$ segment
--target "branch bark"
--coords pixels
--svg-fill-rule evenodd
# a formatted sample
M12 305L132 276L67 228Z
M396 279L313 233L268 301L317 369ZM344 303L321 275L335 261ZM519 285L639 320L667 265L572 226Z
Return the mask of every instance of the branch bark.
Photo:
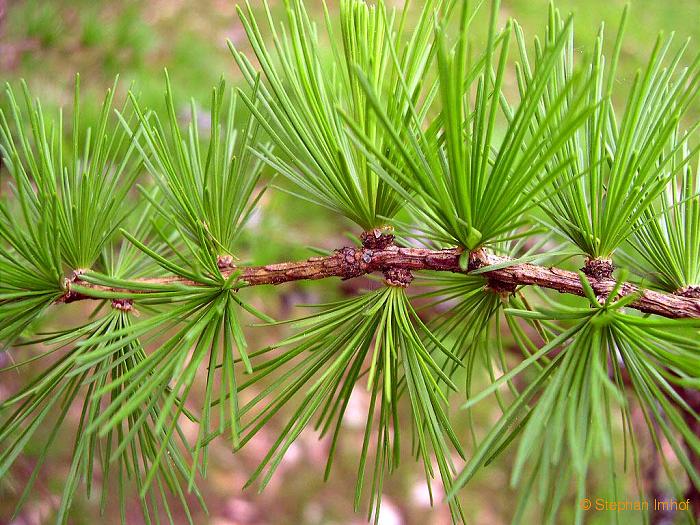
M500 293L513 290L519 286L533 285L563 293L584 296L584 290L578 274L567 270L524 263L512 264L511 260L479 250L470 254L469 267L465 272L460 268L459 261L462 252L457 249L436 250L398 247L392 244L374 249L365 246L341 248L324 257L313 257L303 261L285 262L262 266L237 267L224 265L221 271L224 277L230 276L232 272L241 271L242 286L274 285L301 280L315 280L333 277L349 279L376 272L388 273L397 270L417 271L421 270L464 273L489 266L511 264L481 274L489 281L493 290ZM640 289L633 284L624 283L619 291L620 297L639 292L639 298L629 305L643 312L670 318L700 318L700 298ZM589 283L598 296L606 297L613 289L616 283L614 279L588 276ZM88 283L77 274L73 279L84 288L132 295L144 292L120 288L109 288ZM160 285L174 283L195 286L199 283L176 277L139 280L140 284ZM85 299L94 299L88 294L79 294L72 290L68 281L66 293L56 302L67 303Z

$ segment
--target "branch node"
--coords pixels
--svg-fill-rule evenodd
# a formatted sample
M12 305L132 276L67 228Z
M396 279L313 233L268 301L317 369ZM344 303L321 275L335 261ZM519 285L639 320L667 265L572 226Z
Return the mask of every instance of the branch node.
M71 276L64 279L63 285L66 291L64 295L59 298L56 302L67 304L87 298L83 295L70 289L72 284L81 280L80 276L88 272L90 270L78 268L74 270L71 275Z
M487 265L487 259L485 251L481 248L470 252L468 261L467 270L469 272L479 269Z
M363 232L360 237L362 244L365 248L376 250L381 250L385 249L394 243L395 237L391 232L393 228L387 226L379 228L375 228L369 231Z
M601 280L612 279L613 276L614 266L611 260L600 258L589 258L581 269L584 274L597 280Z
M232 255L218 255L217 258L217 265L219 270L234 269L237 267L234 263L234 259Z
M384 276L386 284L390 286L406 288L409 286L413 279L413 276L410 270L403 268L390 268L383 271Z
M691 298L700 299L700 285L691 285L680 289L673 293L679 296Z
M363 275L367 272L367 264L364 260L364 255L370 255L361 249L357 249L350 247L345 247L335 251L339 258L341 269L341 279L346 280Z
M131 312L133 309L133 301L130 299L123 299L112 299L111 304L112 308L126 312Z

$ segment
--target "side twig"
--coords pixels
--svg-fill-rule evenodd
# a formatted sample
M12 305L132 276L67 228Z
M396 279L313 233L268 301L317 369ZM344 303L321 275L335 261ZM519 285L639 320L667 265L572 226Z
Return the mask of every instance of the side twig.
M240 272L241 286L275 285L300 280L315 280L333 277L349 279L376 272L391 273L397 270L416 271L440 271L458 273L465 273L490 266L498 267L482 273L495 291L513 290L518 286L532 285L564 293L584 296L584 291L578 273L553 267L548 267L525 263L515 263L507 258L487 253L481 250L471 253L468 270L461 270L459 262L461 251L457 249L436 250L399 247L392 244L373 248L367 246L342 248L325 257L314 257L301 261L285 262L263 266L225 267L220 271L225 278L233 272ZM649 290L643 290L630 283L624 283L619 290L620 297L636 293L640 296L628 306L644 312L670 318L700 318L700 298ZM65 303L94 298L88 293L81 294L71 290L71 282L77 282L83 289L135 295L145 291L120 288L109 288L88 283L77 275L67 283L67 292L56 302ZM599 278L589 275L588 279L592 288L598 296L606 297L615 287L616 281L610 278ZM154 284L154 288L165 284L176 283L195 286L199 283L176 277L139 280L140 285Z

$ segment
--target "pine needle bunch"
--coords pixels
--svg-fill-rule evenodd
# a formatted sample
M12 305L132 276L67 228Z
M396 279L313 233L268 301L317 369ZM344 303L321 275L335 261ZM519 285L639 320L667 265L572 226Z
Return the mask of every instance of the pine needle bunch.
M543 168L562 147L589 110L584 103L573 111L565 112L561 110L567 95L583 102L579 79L568 79L562 94L542 118L535 121L535 116L544 104L546 81L553 75L557 60L571 30L570 24L561 30L556 40L544 50L535 79L521 95L517 108L512 108L502 91L513 25L509 22L501 33L497 32L498 3L492 7L487 44L480 59L469 62L468 39L473 14L465 3L460 14L460 40L451 48L446 39L446 27L436 27L435 34L439 80L439 102L441 112L436 122L427 122L415 111L410 114L410 135L404 138L398 133L379 97L362 72L358 72L372 105L400 154L400 162L393 163L368 141L361 129L351 123L356 140L362 143L377 160L376 171L410 203L435 241L464 247L467 251L502 240L519 225L523 214L532 207L552 179L569 164L565 158L549 172ZM502 111L508 130L497 146L495 137L497 118ZM399 91L399 95L410 101L414 98L411 93ZM473 110L470 101L471 95L475 98Z
M388 112L390 121L398 127L408 120L412 111L428 112L432 95L419 99L424 89L431 91L429 64L435 51L431 39L433 13L443 9L450 11L454 2L429 0L420 11L417 24L410 34L407 28L408 7L389 13L383 1L373 5L353 0L342 0L339 5L341 22L339 36L326 9L325 24L329 42L324 41L301 0L285 1L286 23L278 30L266 1L264 7L273 45L268 45L250 4L239 8L239 16L262 70L259 74L248 58L230 43L231 51L247 83L252 87L259 81L257 116L277 147L273 153L257 152L262 159L301 190L301 197L340 213L367 231L384 225L386 218L394 216L401 208L400 198L371 168L367 158L346 133L343 115L347 115L379 151L392 151L390 138L368 105L368 98L354 69L361 68L371 85L391 102ZM392 97L401 88L409 93L408 100ZM330 60L324 59L324 45L330 46Z
M76 76L71 145L65 145L63 115L52 121L45 115L40 102L33 99L26 85L22 85L21 104L10 85L5 88L11 112L0 116L0 150L9 175L13 200L3 203L0 230L3 236L0 307L7 312L0 320L0 333L4 342L11 342L60 295L63 287L63 264L78 272L91 267L98 260L102 248L110 239L127 213L120 206L139 172L139 162L135 154L135 147L112 114L115 85L106 95L96 129L83 129L80 122L79 99L79 78Z
M259 404L263 404L247 426L250 438L298 392L310 383L296 412L250 481L264 473L262 486L266 485L287 449L316 415L316 427L323 434L331 433L332 445L326 468L326 476L330 475L334 451L340 436L343 416L357 383L365 384L371 399L359 463L355 508L359 507L365 483L371 486L370 518L378 515L384 475L398 468L401 452L400 398L408 398L413 421L412 431L416 456L422 460L428 481L435 476L432 459L435 455L442 482L448 487L456 472L450 454L451 448L463 456L463 452L445 411L447 397L441 382L454 391L456 387L435 360L428 347L436 344L442 357L460 363L431 333L416 314L403 288L388 286L357 298L326 305L321 312L292 322L300 332L275 346L291 348L255 367L250 385L271 374L278 374L279 378L242 409L249 413ZM371 439L376 439L374 466L371 470L371 481L365 481ZM461 507L455 501L452 510L455 520L462 518Z
M198 460L206 472L208 439L214 424L219 434L227 424L234 446L240 436L234 352L238 352L247 369L251 370L241 323L241 310L266 321L271 319L240 299L236 293L240 285L234 260L236 242L263 191L254 196L261 173L261 163L251 156L250 144L256 140L258 127L249 113L241 129L234 129L237 99L227 91L223 81L212 91L211 128L207 141L200 138L197 113L192 102L191 122L184 136L180 129L170 84L166 77L166 101L169 137L157 116L143 111L133 95L131 100L139 123L131 135L143 135L144 146L139 146L146 166L156 183L155 191L141 190L150 207L163 223L151 222L152 236L160 250L149 247L133 234L123 231L124 236L139 252L165 271L188 281L185 286L165 280L159 283L139 284L99 274L81 276L85 282L103 286L118 285L136 291L140 300L155 310L155 315L115 333L151 340L165 332L170 336L126 375L105 385L102 390L114 392L114 401L101 414L97 424L103 433L128 417L155 392L164 397L155 425L158 431L164 430L168 439L177 434L177 420L183 415L200 423L200 432L192 450L193 462L188 476L190 489L196 477ZM199 417L191 416L185 404L202 366L207 367L206 390ZM158 466L156 460L145 478L145 487L150 484ZM84 360L94 363L104 358L104 351L88 355ZM164 442L158 449L158 460L168 453ZM79 293L83 289L78 285L73 288ZM107 293L103 297L112 298L115 294ZM143 379L143 385L132 379Z
M672 165L682 161L682 166L676 169L670 168L676 175L672 181L659 196L658 202L654 202L640 218L629 247L624 254L626 263L635 268L636 272L662 289L673 292L678 291L691 295L697 292L695 283L700 280L700 244L697 239L700 217L699 178L700 166L682 160L689 157L687 141L678 152L678 159ZM642 257L639 262L635 255Z
M700 86L700 57L687 60L692 45L661 36L627 90L617 81L627 9L610 47L602 26L589 53L577 53L573 19L550 6L543 35L530 40L515 19L502 22L498 0L487 9L466 1L430 0L419 6L390 7L385 1L341 0L337 20L325 5L323 20L315 22L303 0L284 0L282 21L265 2L260 16L249 2L237 10L251 50L228 43L244 82L236 89L215 85L204 116L194 100L185 116L166 71L164 113L145 107L133 91L115 110L116 83L106 96L96 126L84 127L77 80L70 128L64 126L62 111L52 120L23 84L20 96L7 87L7 112L0 112L0 152L4 168L0 204L0 348L16 359L0 373L18 373L22 382L0 405L0 479L7 480L34 442L42 447L23 489L13 496L18 511L27 502L56 445L69 434L72 452L55 521L69 523L80 490L97 497L103 514L116 499L125 524L130 498L137 498L145 522L194 522L206 508L205 490L211 443L224 437L235 454L281 420L280 432L247 482L264 490L301 433L312 431L331 443L324 476L329 479L344 447L345 421L353 395L366 390L368 401L357 463L353 508L376 523L387 481L413 459L423 472L432 503L448 505L453 523L469 521L460 499L472 479L494 461L511 461L510 485L521 493L511 519L584 522L588 515L577 503L595 490L649 499L641 434L652 444L675 498L700 491L700 409L695 395L700 385L700 209L697 126L691 119ZM248 265L241 240L270 182L278 174L281 191L332 211L357 227L355 243L305 260ZM351 279L381 274L375 286L325 304L308 305L305 316L277 322L242 297L240 289L335 277ZM86 321L46 315L69 303L95 304ZM247 323L251 330L286 331L278 342L249 350ZM485 42L473 42L480 17L488 18ZM492 401L487 429L473 415Z
M116 411L123 406L105 386L113 381L125 387L133 369L147 357L143 345L130 334L133 322L128 301L118 303L122 307L104 310L98 307L95 320L26 342L44 345L51 349L2 369L6 373L23 369L39 359L52 361L48 367L18 392L2 402L2 472L6 472L32 440L43 440L43 449L17 502L18 511L29 496L52 448L56 446L70 409L80 407L80 416L73 440L72 459L56 518L59 523L69 522L69 513L77 488L83 483L89 496L94 490L95 478L99 476L100 504L103 511L116 485L122 520L126 520L126 509L131 483L144 492L140 504L147 522L170 508L166 494L178 494L182 508L189 509L184 499L187 464L182 452L181 433L173 438L153 429L162 400L152 391L143 404L135 406L130 417L104 432L97 432L104 405ZM61 113L57 121L49 121L24 85L22 90L26 109L31 115L31 135L22 128L21 114L11 87L7 92L13 111L17 142L4 119L4 151L14 180L26 193L15 192L26 213L22 216L27 223L14 229L28 233L24 245L13 240L10 262L29 270L28 261L41 261L41 253L53 253L57 276L63 276L65 267L73 269L68 279L47 280L44 290L44 308L62 297L67 300L65 286L94 265L113 278L137 274L138 259L128 247L117 248L116 230L129 219L128 209L121 206L139 171L136 145L113 113L114 88L107 93L97 130L81 129L79 118L79 83L76 79L72 149L64 151ZM7 332L6 343L12 343L38 313L30 308L24 311L24 325ZM44 221L29 211L51 210L52 220ZM144 485L141 480L153 466L154 485ZM3 300L3 306L26 306L26 301ZM3 286L11 286L12 272L3 272ZM169 451L164 462L157 455L162 447ZM121 165L114 162L116 154L123 155ZM143 387L143 381L135 381L136 389ZM43 238L34 237L43 230Z
M551 197L542 208L548 218L546 222L556 229L591 259L609 259L633 234L636 222L650 223L649 213L660 195L683 170L696 151L687 142L695 127L683 131L679 128L680 122L697 95L700 78L700 54L686 68L678 67L688 47L687 42L674 51L672 38L659 37L651 50L647 66L635 75L622 113L618 115L612 100L626 17L626 9L623 14L611 59L607 62L603 50L604 29L600 28L592 58L586 69L590 79L586 101L597 109L569 140L563 151L572 162L563 176L554 180ZM551 77L545 107L559 102L566 80L574 75L574 42L569 38L566 51L561 55L557 73ZM557 32L563 24L557 11L552 9L545 41L555 41ZM527 86L535 76L524 67L519 76L519 85ZM567 105L576 107L580 102L568 97ZM526 52L521 46L522 62L528 64Z
M445 347L455 349L457 359L440 359L441 367L450 378L464 377L464 390L469 398L473 389L472 380L485 370L491 381L495 380L494 370L505 370L509 368L504 341L503 326L507 327L507 331L523 350L523 356L527 357L529 351L536 347L531 334L535 333L545 340L550 335L538 320L530 320L530 326L523 328L509 310L531 310L528 300L516 286L505 286L489 280L484 269L474 269L467 275L420 275L417 285L426 287L428 291L416 295L417 300L428 300L423 310L435 312L430 328ZM525 247L526 239L522 238L516 240L497 243L492 248L499 253L510 256L511 260L530 261L541 257L535 253L540 246ZM503 405L504 401L500 393L496 392L498 403Z
M43 340L65 355L25 390L2 403L5 410L18 407L4 422L2 439L9 442L2 471L6 471L57 402L63 411L47 444L51 444L71 404L84 397L83 415L76 441L72 471L58 518L65 522L73 494L82 479L89 493L93 472L98 464L105 473L116 472L124 507L125 479L135 478L146 520L159 519L161 504L170 516L166 493L176 495L189 517L185 490L197 490L194 484L199 462L206 465L206 443L212 418L218 420L217 429L226 423L237 440L238 414L233 348L245 352L239 309L251 312L266 321L272 320L234 296L237 280L233 253L235 241L256 204L252 197L261 173L259 162L251 158L248 145L258 129L251 117L241 131L234 131L235 98L224 106L226 91L223 83L213 90L209 148L202 153L195 112L186 141L182 138L168 82L166 95L169 128L176 140L168 140L157 118L142 111L134 95L117 119L111 115L111 91L106 102L96 144L109 145L104 122L110 115L130 157L135 150L157 185L142 189L143 205L134 211L138 221L117 207L134 183L133 175L118 191L100 186L111 179L95 177L97 188L90 188L89 172L82 172L76 145L76 169L83 179L70 178L58 191L51 180L51 149L40 150L47 158L35 165L30 142L21 135L30 166L42 173L45 191L34 193L36 209L75 210L72 201L85 201L81 195L93 190L90 212L112 222L101 237L88 238L95 260L82 259L70 252L56 254L58 268L75 268L70 278L57 284L46 302L77 300L92 284L102 288L95 296L111 306L99 320ZM195 416L184 406L202 362L210 362L207 391L201 416ZM190 280L191 285L169 284L167 279L146 286L130 280L145 272L155 276L164 271ZM180 415L200 423L201 433L194 447L184 439L179 423ZM139 307L152 313L142 321L131 320L135 296L139 296ZM48 143L49 126L39 121L36 144ZM123 240L116 244L111 239L129 217L133 234L122 229ZM71 247L73 231L69 227L54 234ZM143 344L153 344L164 333L172 335L146 354ZM129 294L103 290L109 287L129 287ZM212 413L214 395L222 401L216 413ZM200 195L186 189L194 184L204 189ZM92 226L96 222L83 218L83 223ZM197 348L190 357L189 348L193 343ZM36 360L31 358L10 370ZM71 192L71 183L81 189ZM17 172L24 174L18 160ZM224 279L222 268L230 271ZM147 247L138 237L154 246Z
M568 328L559 332L546 344L469 401L466 406L472 406L535 363L543 362L520 396L507 409L498 423L481 443L456 483L465 484L481 466L522 433L511 477L512 484L523 488L516 517L521 520L524 507L530 502L536 486L539 501L551 516L556 516L563 495L557 493L573 477L579 500L585 497L591 462L597 459L601 465L614 463L615 455L631 454L634 473L639 476L641 471L636 434L631 425L630 406L625 396L626 388L631 389L643 411L655 443L660 443L659 430L672 447L691 479L697 475L677 437L688 436L688 450L696 450L697 440L679 411L692 409L682 402L679 410L669 399L677 398L677 387L697 383L694 370L697 364L696 344L689 337L697 323L693 322L689 333L682 323L629 316L621 311L631 296L615 301L609 297L602 303L588 286L587 291L591 307L573 308L557 305L557 311L508 310L509 315L546 321L565 321ZM623 444L616 439L614 414L615 410L626 429ZM652 424L662 412L669 418L658 427ZM583 520L584 508L576 511L576 521ZM610 479L615 480L615 468L608 465ZM529 400L539 395L535 407L528 407ZM524 473L524 465L534 463L529 472ZM662 463L669 469L666 458L662 456Z

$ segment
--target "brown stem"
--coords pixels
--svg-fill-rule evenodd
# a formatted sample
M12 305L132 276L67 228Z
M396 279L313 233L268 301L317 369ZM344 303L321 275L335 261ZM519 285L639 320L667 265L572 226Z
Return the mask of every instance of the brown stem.
M384 273L394 270L417 271L421 270L460 273L510 262L508 258L486 253L481 250L471 253L468 271L460 270L459 259L462 252L458 249L435 250L416 248L406 248L390 245L379 249L372 249L364 247L343 247L324 257L313 257L303 261L286 262L262 266L237 267L226 267L221 270L222 276L227 277L233 272L240 271L241 286L273 285L300 280L315 280L333 277L348 279L376 272ZM553 267L547 267L526 263L519 263L482 273L490 283L498 283L499 289L508 290L516 286L533 285L563 293L584 296L584 289L577 273ZM700 299L650 290L642 290L630 283L624 283L619 291L620 297L639 292L639 296L630 306L646 313L656 314L668 318L700 318ZM588 280L597 296L606 297L613 289L616 283L614 279L588 276ZM121 288L113 288L90 284L77 275L75 279L83 288L131 295L143 292ZM199 283L178 277L139 280L140 284L160 285L174 283L195 286ZM80 294L71 290L71 281L67 281L67 293L57 301L65 303L94 298L88 294Z

